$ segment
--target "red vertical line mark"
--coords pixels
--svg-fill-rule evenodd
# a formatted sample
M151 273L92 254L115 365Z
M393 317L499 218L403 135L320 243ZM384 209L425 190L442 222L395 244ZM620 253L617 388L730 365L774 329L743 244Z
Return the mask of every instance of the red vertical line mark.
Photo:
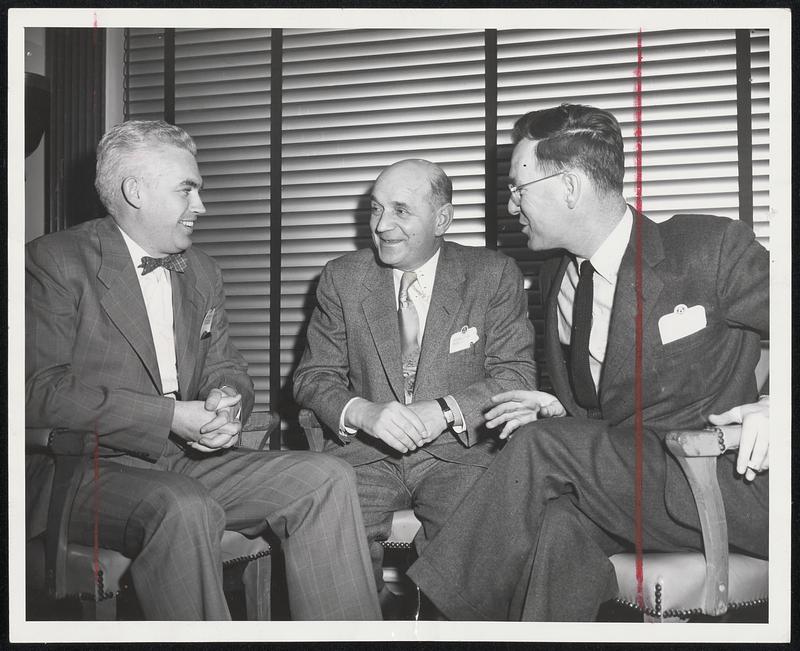
M92 43L93 47L96 47L96 38L98 26L98 21L96 12L94 12L93 15L93 22L92 39Z
M634 112L635 116L635 161L636 175L635 206L637 214L634 220L636 317L635 322L635 367L634 371L635 447L635 474L634 507L637 597L639 607L644 609L642 512L643 492L643 396L642 392L643 346L642 231L642 220L640 216L643 207L642 194L642 67L643 60L642 41L642 29L637 34L637 64L635 74Z
M99 435L96 422L94 430L93 469L93 511L94 515L93 530L93 557L94 585L98 586L99 564L99 467Z

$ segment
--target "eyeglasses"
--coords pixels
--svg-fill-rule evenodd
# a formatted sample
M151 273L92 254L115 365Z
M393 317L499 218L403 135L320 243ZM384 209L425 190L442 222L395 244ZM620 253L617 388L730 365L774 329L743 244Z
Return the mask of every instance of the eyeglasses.
M518 185L507 184L510 192L511 192L511 196L515 204L519 204L521 200L521 194L520 190L525 187L556 176L566 173L569 170L563 170L529 182Z

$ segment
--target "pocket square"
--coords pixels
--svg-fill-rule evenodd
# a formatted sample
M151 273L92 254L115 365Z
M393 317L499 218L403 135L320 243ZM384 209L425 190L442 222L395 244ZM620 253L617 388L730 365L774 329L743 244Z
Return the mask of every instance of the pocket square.
M452 335L450 341L450 347L449 352L452 353L467 349L479 339L476 327L469 327L465 325L457 332Z
M211 308L206 314L203 320L201 328L201 334L200 338L203 339L211 336L211 327L215 310L215 308Z
M701 305L689 307L683 304L678 304L674 309L674 311L661 317L658 322L659 333L663 345L673 342L686 337L699 331L706 327L707 323L705 308Z

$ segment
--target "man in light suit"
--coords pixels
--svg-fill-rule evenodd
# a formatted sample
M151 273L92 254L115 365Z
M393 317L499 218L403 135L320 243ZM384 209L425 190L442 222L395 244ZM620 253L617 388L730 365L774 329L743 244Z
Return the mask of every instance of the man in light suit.
M509 211L520 218L530 249L561 249L542 269L546 360L556 397L540 392L506 392L494 397L487 424L515 435L408 573L446 615L454 619L594 620L601 602L616 596L616 578L608 556L632 549L635 536L636 385L637 249L641 260L642 393L643 545L646 551L702 550L697 511L683 472L662 444L666 430L741 422L744 430L738 456L724 455L718 464L718 475L726 506L731 546L762 557L767 553L768 477L755 477L768 468L768 397L758 398L754 372L760 350L760 337L768 335L768 255L747 226L726 218L682 214L657 225L622 200L624 161L620 126L610 113L588 106L564 105L523 115L514 126Z
M97 477L87 470L78 493L69 532L70 540L92 546L96 515L100 546L131 556L133 584L146 619L230 619L223 592L220 544L225 528L253 537L271 532L280 539L285 558L291 617L295 619L374 619L380 617L352 469L338 460L312 453L254 452L234 447L253 404L253 387L243 359L229 339L221 272L211 257L191 247L191 235L204 207L199 195L202 184L193 140L183 129L158 121L132 121L111 128L98 147L96 188L110 216L37 239L27 246L26 266L26 425L70 429L95 434L100 458ZM45 458L34 458L30 465L39 467L39 486L29 489L29 496L47 496ZM44 526L30 510L29 535L36 535Z
M468 488L485 469L498 448L498 439L485 430L484 411L491 406L490 396L500 391L535 388L534 333L529 321L522 276L512 260L496 252L446 242L443 238L453 219L452 184L440 167L424 160L404 160L387 167L377 179L372 192L370 225L375 250L361 250L330 262L323 271L317 292L317 304L308 327L308 344L294 378L295 394L300 405L312 409L330 433L325 450L356 466L359 493L382 603L392 599L381 578L382 541L389 536L393 511L412 507L423 525L415 540L418 550L436 533Z

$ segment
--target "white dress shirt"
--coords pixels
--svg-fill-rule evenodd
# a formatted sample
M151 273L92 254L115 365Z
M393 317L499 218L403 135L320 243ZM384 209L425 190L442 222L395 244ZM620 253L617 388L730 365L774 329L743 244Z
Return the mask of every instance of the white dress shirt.
M596 389L599 385L606 351L610 321L619 268L630 238L633 220L632 209L628 206L621 220L589 260L596 271L593 275L593 291L592 322L589 340L590 370ZM584 258L577 257L577 264L569 264L562 281L557 299L559 340L564 345L570 345L574 298L579 277L579 268Z
M144 300L156 354L163 394L177 393L179 388L176 361L171 279L169 271L162 267L158 267L146 275L141 275L141 257L150 255L120 228L124 240L132 259Z
M408 289L410 299L413 303L418 316L419 324L418 342L421 348L425 329L441 248L439 248L428 261L413 271L417 276L416 280ZM452 427L454 432L460 433L465 430L463 415L457 402L451 395L443 396L448 405L455 415L455 422ZM342 411L339 422L339 432L344 437L352 436L358 431L346 425L346 413L350 404L358 398L352 398L345 406ZM394 268L393 273L395 305L399 310L399 293L401 281L404 271Z

